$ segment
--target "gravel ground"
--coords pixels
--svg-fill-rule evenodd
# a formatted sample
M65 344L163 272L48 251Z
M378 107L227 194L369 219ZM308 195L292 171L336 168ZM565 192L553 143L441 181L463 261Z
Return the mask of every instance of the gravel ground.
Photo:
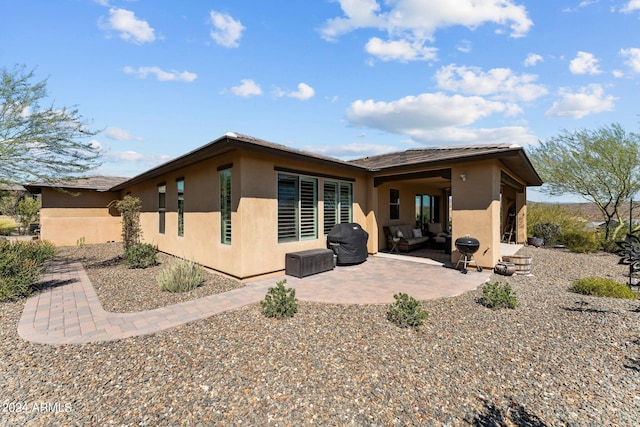
M294 319L281 321L263 318L258 304L154 335L107 343L55 347L24 342L16 335L16 327L24 302L0 303L0 425L276 425L412 425L637 426L640 422L640 302L581 296L566 291L575 278L590 276L613 277L623 282L625 270L611 254L575 255L562 250L524 248L520 253L534 256L533 276L495 277L513 286L520 306L515 310L492 311L476 303L480 290L449 298L423 302L430 316L419 332L398 328L385 319L386 305L352 306L302 303ZM130 295L119 295L120 287L110 289L116 299L126 300Z
M161 291L157 279L158 274L163 270L171 266L177 259L170 255L163 253L157 253L158 265L143 269L129 269L123 263L122 256L124 251L122 243L109 243L97 245L88 245L84 247L65 247L59 249L58 255L73 260L80 261L84 266L88 276L92 283L105 310L113 312L134 312L152 309L227 291L244 286L240 282L220 275L205 272L205 281L201 286L191 291L182 293L176 293Z

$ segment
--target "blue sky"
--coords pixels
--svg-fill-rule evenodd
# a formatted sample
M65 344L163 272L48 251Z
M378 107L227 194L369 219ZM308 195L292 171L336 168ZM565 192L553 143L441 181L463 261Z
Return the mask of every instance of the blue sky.
M56 106L76 106L100 133L93 138L104 150L104 163L96 174L131 176L202 145L231 131L344 159L418 147L496 143L516 143L526 147L566 130L597 128L617 121L628 131L638 132L640 88L640 0L445 0L318 0L292 1L38 0L0 0L1 65L10 68L20 63L35 71L38 80L48 78L48 90ZM548 199L535 191L530 191L530 200Z

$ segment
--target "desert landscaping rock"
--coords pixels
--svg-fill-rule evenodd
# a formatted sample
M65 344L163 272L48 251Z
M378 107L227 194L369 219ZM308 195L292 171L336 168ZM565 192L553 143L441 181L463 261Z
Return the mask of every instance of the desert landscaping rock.
M636 301L589 297L566 291L573 279L589 276L611 277L624 283L627 267L617 265L617 257L607 254L575 255L564 250L524 248L519 253L533 256L532 276L492 277L512 286L520 304L516 310L490 310L477 303L481 290L422 303L430 315L420 331L399 328L385 319L387 305L339 305L302 302L295 317L283 321L264 318L258 303L150 336L97 344L53 346L34 344L21 340L15 331L25 300L0 304L0 425L403 425L489 425L572 426L605 425L632 426L640 424L640 304ZM154 270L135 271L107 265L119 251L113 245L108 248L88 247L85 266L106 310L130 311L152 308L242 285L213 275L210 284L196 290L204 293L188 296L163 293L157 289ZM80 248L66 248L61 254L76 259ZM171 260L162 259L160 268Z

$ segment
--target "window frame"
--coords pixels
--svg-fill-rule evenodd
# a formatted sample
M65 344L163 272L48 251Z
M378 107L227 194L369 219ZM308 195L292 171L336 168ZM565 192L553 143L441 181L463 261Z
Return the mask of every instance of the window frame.
M178 237L184 237L184 222L185 212L184 208L185 198L184 194L185 190L185 182L184 178L176 178L177 202L177 233Z
M162 183L157 185L158 203L158 234L166 234L166 183Z
M324 180L323 185L323 199L324 203L323 220L323 229L324 235L328 234L334 225L341 223L349 223L353 222L353 183L336 180ZM332 195L331 199L327 197L327 187L333 187L328 193ZM347 201L343 196L346 194L348 197ZM342 189L347 189L346 193Z
M231 168L227 168L225 169L219 170L219 186L220 208L220 243L227 245L232 245L232 175Z
M390 188L389 195L389 216L390 220L400 220L400 190L398 189Z
M278 172L277 177L277 243L283 243L314 240L318 239L319 220L318 216L319 180L315 177L288 173Z

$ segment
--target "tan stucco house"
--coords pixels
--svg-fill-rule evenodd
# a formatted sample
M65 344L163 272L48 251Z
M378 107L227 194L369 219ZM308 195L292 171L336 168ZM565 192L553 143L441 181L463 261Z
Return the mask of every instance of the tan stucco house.
M482 245L476 256L480 265L493 266L500 258L500 244L508 218L515 219L513 241L526 241L526 186L540 186L542 182L523 149L514 145L485 145L418 149L345 161L287 147L240 134L229 133L208 144L132 178L88 178L60 185L70 191L62 192L49 185L29 185L28 190L42 194L41 237L60 245L74 245L83 237L86 244L120 240L121 224L117 211L108 207L110 202L130 194L141 199L143 240L157 246L160 251L191 259L207 267L241 279L284 270L286 253L326 247L326 233L338 222L357 222L369 233L368 250L372 255L388 247L383 227L405 223L419 228L430 222L439 222L450 228L451 241L466 234L477 238ZM452 247L452 263L460 256Z

